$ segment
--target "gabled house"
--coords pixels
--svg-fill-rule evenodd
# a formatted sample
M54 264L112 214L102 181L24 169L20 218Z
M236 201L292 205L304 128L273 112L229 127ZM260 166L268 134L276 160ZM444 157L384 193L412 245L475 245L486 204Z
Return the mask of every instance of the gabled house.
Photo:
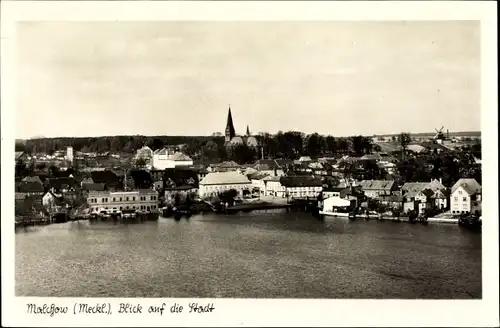
M263 177L262 181L264 184L264 194L267 196L282 197L282 198L286 197L286 188L280 183L281 177L275 176L268 176L264 178Z
M318 196L321 192L323 188L323 184L320 178L309 176L289 176L285 177L281 177L280 180L281 185L285 188L285 196L292 198L314 198Z
M123 185L121 180L116 174L109 170L105 170L101 171L92 171L91 174L90 179L85 179L86 183L102 183L106 185L106 189L110 190L114 190L123 188Z
M477 211L481 212L482 196L482 188L480 184L474 179L470 178L462 178L455 183L451 189L450 204L450 208L451 212L455 214L464 213L474 213Z
M42 204L46 211L52 214L63 211L65 211L68 206L69 206L67 202L61 194L56 193L49 191L42 198Z
M271 176L265 173L260 172L256 172L247 176L250 180L252 184L252 193L255 193L259 195L264 195L265 193L265 185L264 178Z
M359 184L367 197L370 198L376 198L380 196L390 195L396 190L396 186L393 180L362 180Z
M206 175L199 183L199 195L201 198L210 197L214 197L223 192L233 189L237 191L241 197L245 191L249 192L251 188L251 181L245 176L235 171L229 171L227 172L212 172Z
M17 184L16 183L15 198L16 199L25 199L26 197L33 196L42 196L44 193L44 187L42 183L40 182L21 182Z

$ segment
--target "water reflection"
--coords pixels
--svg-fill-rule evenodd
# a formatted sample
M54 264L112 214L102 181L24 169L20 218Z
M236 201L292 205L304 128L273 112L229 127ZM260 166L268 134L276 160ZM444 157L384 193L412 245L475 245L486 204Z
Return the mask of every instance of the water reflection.
M30 296L189 297L225 297L348 298L481 298L481 235L450 225L424 225L392 222L335 220L319 221L307 213L281 212L274 211L220 216L210 214L194 216L187 220L161 219L156 222L144 222L139 224L72 222L32 228L16 233L16 294Z

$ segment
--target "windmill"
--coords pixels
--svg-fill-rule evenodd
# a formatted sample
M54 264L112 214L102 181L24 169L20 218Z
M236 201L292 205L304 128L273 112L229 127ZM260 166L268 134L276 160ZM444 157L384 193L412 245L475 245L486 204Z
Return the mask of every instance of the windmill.
M443 131L444 127L443 125L439 130L437 129L435 129L436 133L434 137L433 138L437 143L441 143L442 141L446 139L446 137Z

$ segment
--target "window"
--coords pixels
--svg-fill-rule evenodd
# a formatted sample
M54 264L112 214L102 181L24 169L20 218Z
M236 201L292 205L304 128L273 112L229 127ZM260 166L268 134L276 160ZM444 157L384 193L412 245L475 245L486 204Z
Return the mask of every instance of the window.
M463 201L466 202L467 200L467 198L465 197L463 197Z
M126 201L129 201L129 197L126 197Z
M462 191L458 191L458 194L461 195L462 195Z
M135 201L135 197L132 197L132 200Z
M454 201L458 201L458 197L454 197Z
M122 201L122 197L120 197L119 201L120 199L120 203Z
M116 200L114 196L113 198L113 202L117 201Z

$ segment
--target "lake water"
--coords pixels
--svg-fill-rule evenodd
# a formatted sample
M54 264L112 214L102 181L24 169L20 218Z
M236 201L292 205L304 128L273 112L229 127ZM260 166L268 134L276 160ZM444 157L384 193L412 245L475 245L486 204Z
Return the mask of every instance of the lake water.
M456 225L436 224L426 225L380 221L328 219L322 223L307 213L273 211L225 215L205 214L178 221L162 217L158 221L135 224L74 222L32 228L16 231L16 296L116 297L208 297L265 298L423 298L427 299L448 298L468 299L481 297L481 234L462 229Z

